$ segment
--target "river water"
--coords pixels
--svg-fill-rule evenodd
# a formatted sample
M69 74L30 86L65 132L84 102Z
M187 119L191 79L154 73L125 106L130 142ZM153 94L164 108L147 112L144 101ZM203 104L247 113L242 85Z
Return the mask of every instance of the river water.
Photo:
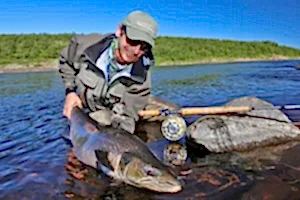
M68 156L72 147L60 136L67 130L68 122L62 115L62 109L64 101L64 89L58 72L31 72L27 73L12 73L0 74L0 97L1 101L0 118L0 199L142 199L231 199L233 194L238 199L298 199L300 187L299 183L300 175L299 169L300 163L299 153L300 147L287 153L287 159L292 156L297 165L287 169L281 168L274 172L264 172L265 181L259 182L249 178L243 171L235 171L235 169L224 169L198 168L198 177L216 176L218 170L220 180L225 177L235 177L240 180L221 190L212 188L196 182L178 195L162 195L134 188L114 181L81 164L74 167L73 171L65 166L70 166L70 160ZM235 98L249 95L258 97L277 105L300 104L300 71L291 66L300 65L300 61L281 61L279 62L260 62L208 65L196 65L180 67L161 67L152 69L153 94L161 98L175 103L181 106L210 106L221 105ZM88 177L82 180L75 177L73 172L81 169L89 169ZM289 117L295 121L300 121L300 110L289 113ZM284 178L275 174L280 172L285 173ZM215 154L204 159L211 158L213 161ZM279 190L278 194L274 195L274 191ZM218 191L223 192L218 197Z

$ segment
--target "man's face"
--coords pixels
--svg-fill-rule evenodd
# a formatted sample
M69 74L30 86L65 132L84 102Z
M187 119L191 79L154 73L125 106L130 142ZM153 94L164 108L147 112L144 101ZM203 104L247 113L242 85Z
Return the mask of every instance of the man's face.
M119 39L119 54L121 58L121 62L123 59L123 62L128 63L134 63L138 61L141 56L143 56L149 47L149 45L145 42L136 40L132 40L127 37L125 29L122 29L121 32Z

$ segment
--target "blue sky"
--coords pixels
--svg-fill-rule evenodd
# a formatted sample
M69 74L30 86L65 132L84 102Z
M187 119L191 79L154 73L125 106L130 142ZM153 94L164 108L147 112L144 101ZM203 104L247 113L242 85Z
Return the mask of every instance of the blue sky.
M126 14L133 10L139 9L147 12L153 16L157 21L159 25L159 35L196 37L241 40L267 40L274 41L280 44L300 48L300 0L238 0L234 1L198 0L134 0L130 1L120 0L50 0L1 0L0 7L0 34L7 33L89 33L94 32L105 33L114 31L119 23L123 20Z

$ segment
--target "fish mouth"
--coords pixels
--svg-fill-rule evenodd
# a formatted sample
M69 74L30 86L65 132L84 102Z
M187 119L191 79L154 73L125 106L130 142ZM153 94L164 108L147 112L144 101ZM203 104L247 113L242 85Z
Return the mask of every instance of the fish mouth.
M174 185L170 186L159 187L153 188L147 188L153 190L157 192L166 193L177 193L181 191L182 190L182 186L180 185Z
M169 193L177 193L181 191L182 190L182 186L180 185L173 185L173 186L166 190L165 191Z
M154 183L146 183L148 184L143 183L139 183L137 184L139 187L147 189L152 191L164 193L176 193L180 192L183 188L181 184L178 180L174 181L169 181L161 183L158 182Z

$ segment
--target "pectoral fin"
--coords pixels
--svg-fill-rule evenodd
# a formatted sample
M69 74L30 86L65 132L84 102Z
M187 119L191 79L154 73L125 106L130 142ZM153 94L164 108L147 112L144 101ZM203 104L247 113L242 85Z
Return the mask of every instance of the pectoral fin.
M114 168L110 163L108 159L108 152L101 151L99 150L95 150L95 154L97 159L97 168L102 170L102 171L107 174L111 171L114 171Z

